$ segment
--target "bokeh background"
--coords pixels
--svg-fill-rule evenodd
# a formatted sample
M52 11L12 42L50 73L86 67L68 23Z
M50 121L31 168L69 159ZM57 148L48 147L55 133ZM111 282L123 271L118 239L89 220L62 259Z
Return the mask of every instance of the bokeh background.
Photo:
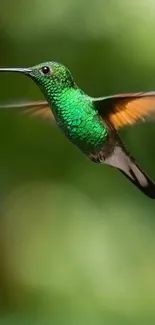
M155 324L155 202L146 197L131 184L117 171L107 166L94 165L74 147L68 141L56 127L39 120L21 116L12 111L0 110L0 325L51 325L98 325L102 324L111 325L138 325ZM155 2L151 0L101 0L82 1L62 0L35 0L20 1L5 0L0 2L0 66L19 66L26 67L49 60L61 61L71 69L77 84L91 96L102 96L122 92L155 90ZM123 130L120 135L131 152L150 176L155 179L155 124L151 122ZM0 74L0 103L18 99L31 100L44 98L39 90L31 80L22 75Z

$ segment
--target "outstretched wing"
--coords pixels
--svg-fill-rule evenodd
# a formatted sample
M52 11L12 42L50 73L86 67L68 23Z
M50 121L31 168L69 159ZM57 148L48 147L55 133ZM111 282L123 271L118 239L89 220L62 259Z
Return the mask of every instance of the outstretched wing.
M120 94L103 98L94 99L94 103L101 116L113 127L117 130L127 125L131 125L141 120L145 120L147 116L155 115L155 92L142 92L138 93L128 93Z
M0 109L12 109L23 115L24 114L33 117L38 117L47 121L53 121L55 120L51 110L47 102L45 101L39 101L25 102L21 102L19 101L18 103L14 103L8 104L10 103L4 104L0 104Z

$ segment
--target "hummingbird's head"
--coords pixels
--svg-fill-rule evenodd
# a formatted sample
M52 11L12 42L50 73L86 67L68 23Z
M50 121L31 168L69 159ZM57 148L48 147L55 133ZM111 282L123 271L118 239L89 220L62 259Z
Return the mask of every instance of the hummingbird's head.
M73 88L75 87L75 83L73 79L72 75L68 68L63 65L59 63L53 62L45 62L29 68L0 68L0 72L17 72L25 74L35 81L36 83L42 91L47 99L49 99L56 94L64 89Z
M56 92L61 89L70 88L74 87L75 84L71 73L68 69L68 68L63 65L59 63L53 62L46 62L29 68L29 70L28 74L39 86L42 90L43 92L55 90Z

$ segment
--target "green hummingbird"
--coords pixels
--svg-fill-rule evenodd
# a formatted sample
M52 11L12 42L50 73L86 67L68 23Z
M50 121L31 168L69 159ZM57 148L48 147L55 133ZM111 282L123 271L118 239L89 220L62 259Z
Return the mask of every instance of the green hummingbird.
M75 145L92 161L96 163L104 163L116 168L120 171L147 196L155 199L155 185L139 166L133 157L128 153L117 132L121 128L127 125L132 125L137 121L142 120L155 111L155 92L124 93L111 96L95 98L91 97L78 87L69 69L60 63L54 62L45 62L29 68L0 68L0 72L15 72L24 74L31 78L37 84L44 95L45 100L33 102L26 104L1 105L0 107L24 107L26 112L32 115L38 115L46 119L50 120L54 119L59 127L71 142Z

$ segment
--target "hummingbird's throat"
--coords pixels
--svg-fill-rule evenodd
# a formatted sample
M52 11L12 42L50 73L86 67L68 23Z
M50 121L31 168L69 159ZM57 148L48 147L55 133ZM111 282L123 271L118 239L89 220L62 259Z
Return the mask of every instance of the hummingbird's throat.
M108 133L106 128L101 120L97 111L91 99L80 89L74 84L74 87L71 86L70 82L64 84L64 78L60 79L57 77L45 77L41 75L37 80L37 83L43 93L51 108L55 118L58 124L68 138L82 150L88 152L99 150L107 139Z

